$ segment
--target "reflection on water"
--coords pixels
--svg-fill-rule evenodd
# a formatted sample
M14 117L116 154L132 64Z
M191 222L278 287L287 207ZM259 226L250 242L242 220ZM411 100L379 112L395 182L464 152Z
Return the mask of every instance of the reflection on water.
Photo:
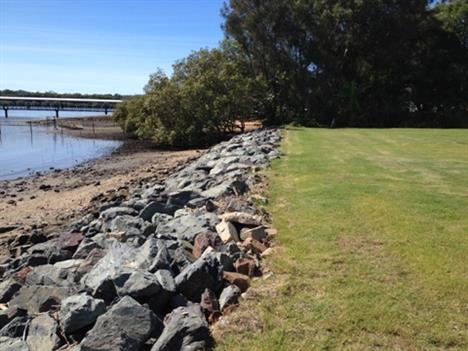
M110 152L121 143L116 141L87 139L68 136L54 129L54 127L36 126L25 121L32 117L11 117L7 119L0 117L0 180L17 178L38 171L44 171L52 168L67 168L103 155Z

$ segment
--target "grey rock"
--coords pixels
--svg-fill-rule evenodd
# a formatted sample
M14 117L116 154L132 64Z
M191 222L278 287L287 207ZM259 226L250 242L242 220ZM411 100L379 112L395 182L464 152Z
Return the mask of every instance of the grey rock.
M235 285L229 285L225 288L224 288L220 296L219 301L221 311L228 306L237 304L240 296L241 294L241 290Z
M31 351L39 351L54 350L60 346L61 341L57 333L58 326L56 321L47 314L41 314L32 320L29 326L28 331L28 335L26 341Z
M165 240L157 239L153 237L149 237L145 242L139 249L139 251L135 259L135 267L141 269L148 270L146 271L154 272L161 268L165 268L169 267L171 260L170 254L168 250L166 245Z
M83 293L82 294L70 296L62 301L62 305L59 314L60 323L64 332L68 334L73 333L85 327L91 326L101 314L105 313L106 307L103 300L93 298Z
M229 179L224 181L218 185L211 187L202 192L201 195L207 198L214 199L220 198L221 196L228 195L241 195L248 191L248 187L244 180L236 179ZM234 174L231 173L229 176L233 178ZM235 174L239 174L244 173L241 171Z
M137 232L137 233L141 233L145 222L142 218L132 216L128 215L119 215L114 218L107 223L105 227L109 231L125 231L125 232L133 230Z
M104 257L100 259L94 267L81 279L81 283L93 296L107 300L111 300L116 296L116 292L112 280L116 274L126 267L133 267L137 253L137 250L127 244L119 243L114 243Z
M174 206L181 208L185 206L192 200L201 196L196 192L188 190L183 190L181 191L177 191L169 193L167 203Z
M196 258L194 257L192 253L191 254L192 249L184 247L185 246L179 246L175 251L171 252L171 258L172 260L170 265L170 269L177 274L178 273L194 262Z
M262 226L256 226L258 227L250 228L242 228L240 232L240 238L243 240L247 240L245 239L251 238L258 241L262 241L266 239L266 235L265 228Z
M215 225L220 221L214 213L201 213L196 211L192 213L192 212L185 211L183 212L178 212L178 216L164 223L158 225L156 230L158 234L172 235L180 239L193 243L196 235L203 231L209 230L213 230Z
M24 316L20 316L14 318L3 327L0 331L0 336L4 336L13 338L18 337L22 337L29 320L28 317Z
M225 244L225 252L232 257L232 256L241 252L240 248L239 247L236 243L232 242Z
M22 317L27 316L27 311L24 310L15 306L10 306L8 309L0 311L0 330L12 320L17 317Z
M80 244L72 257L74 259L85 259L93 249L103 249L103 248L99 243L94 240L88 239L84 239Z
M87 334L81 343L81 351L135 351L140 350L143 344L151 337L157 337L161 334L163 327L162 322L148 309L142 306L136 301L129 296L125 296L105 313L98 318L95 325Z
M174 293L176 292L176 288L175 281L173 277L171 271L162 269L157 271L154 275L158 282L162 290L173 294Z
M62 300L68 296L72 295L73 291L70 288L51 286L31 285L33 286L23 286L9 304L11 306L15 305L22 309L27 310L29 314L44 312L46 312L59 306Z
M59 268L53 265L49 264L45 265L34 267L32 271L27 274L26 281L27 285L46 285L65 286L69 286L73 284L73 272L69 270Z
M214 254L219 262L220 262L222 266L224 271L234 271L233 258L232 260L231 256L224 252L215 252Z
M30 351L29 347L25 341L19 338L15 338L7 337L0 336L0 350L5 351Z
M0 282L0 303L5 303L9 301L14 295L17 291L19 291L22 286L22 284L12 278L10 278Z
M26 257L37 255L35 256L44 256L48 261L44 263L50 263L52 264L56 262L68 259L72 257L72 251L66 250L61 247L61 243L57 240L49 240L49 241L42 243L37 244L28 249Z
M152 223L157 226L160 224L164 224L174 218L172 217L174 216L166 214L162 213L156 213L152 216L151 221Z
M58 269L61 269L74 272L74 271L82 265L86 260L84 259L69 259L71 260L67 260L54 263L54 265L53 266Z
M115 217L123 215L127 215L134 216L138 214L136 210L132 208L128 207L111 207L101 212L100 217L107 221L110 220L114 219Z
M173 206L169 206L165 204L155 201L151 202L147 206L142 209L139 215L143 220L147 221L151 221L152 217L157 213L160 213L169 215L173 215L173 214L177 208Z
M177 290L183 294L188 300L199 303L202 292L207 288L217 293L222 284L223 276L223 268L217 257L212 253L210 254L204 254L194 262L186 267L175 279Z
M136 299L142 298L149 297L158 293L162 289L156 277L152 274L148 272L141 270L126 270L128 271L123 271L114 276L113 281L114 285L119 296L124 296L128 295Z
M175 295L176 291L176 287L174 279L171 272L167 270L162 269L157 271L154 275L158 282L160 286L160 290L158 294L152 297L148 302L152 310L159 314L163 314L168 311L168 307L170 303L171 298Z
M165 317L165 327L163 332L150 351L170 351L181 350L188 351L205 350L211 347L213 343L209 328L201 308L199 304L192 304L185 307L178 307Z

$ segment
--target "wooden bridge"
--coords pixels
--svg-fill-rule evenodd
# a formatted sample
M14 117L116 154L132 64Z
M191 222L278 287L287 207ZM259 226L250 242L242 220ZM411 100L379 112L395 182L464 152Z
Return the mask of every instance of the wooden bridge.
M8 118L8 110L37 110L54 111L57 119L59 116L59 111L69 111L92 112L104 112L106 115L114 109L116 104L117 104L123 100L99 99L64 98L42 97L28 97L6 96L0 96L0 105L4 112L5 118Z

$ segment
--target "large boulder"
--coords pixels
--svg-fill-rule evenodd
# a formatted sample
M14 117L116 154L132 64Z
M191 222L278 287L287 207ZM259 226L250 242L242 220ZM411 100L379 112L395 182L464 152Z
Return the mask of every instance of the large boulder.
M147 221L151 221L152 217L157 213L167 214L172 216L177 209L177 207L170 205L165 204L157 201L152 201L154 202L151 202L142 209L139 215L143 220Z
M64 332L68 334L76 332L81 329L92 325L101 314L105 313L106 307L103 300L93 298L83 293L81 294L71 296L63 300L59 314L60 323Z
M181 210L177 212L175 217L158 225L156 231L158 234L171 235L183 240L193 243L196 236L201 232L209 230L214 230L214 228L219 221L218 217L213 213L201 212L195 211L193 212Z
M82 286L90 292L93 296L107 300L111 300L117 295L112 281L115 276L125 268L134 266L138 250L129 245L121 243L114 243L109 249L105 256L99 260L96 264L81 280Z
M49 240L49 241L37 244L28 249L27 253L24 256L25 259L30 256L44 257L48 261L45 263L50 263L52 264L56 262L68 259L72 257L72 251L62 248L62 243L57 239Z
M122 215L116 217L107 223L105 227L108 231L115 232L125 232L124 241L128 240L130 238L141 235L145 237L154 232L154 226L150 223L145 221L141 218L128 215Z
M211 336L208 324L199 304L190 304L189 306L176 308L171 313L167 315L164 321L165 327L163 332L150 351L155 351L196 350L205 350L209 348L213 345L213 340Z
M199 302L202 294L206 288L216 292L219 290L222 285L223 275L223 267L215 253L204 254L194 262L186 267L175 279L176 286L178 291L191 301L195 302Z
M148 297L155 295L162 289L156 277L152 274L148 272L141 270L126 270L119 273L114 276L113 281L115 287L118 295L122 297L127 295L131 296L136 299Z
M60 346L61 341L57 333L58 326L56 321L47 314L41 314L32 320L29 326L28 331L28 335L26 341L31 351L37 351L54 350Z
M148 300L148 302L152 310L159 314L163 314L168 311L169 302L176 292L176 287L174 279L172 273L168 270L162 269L157 271L154 275L156 279L160 286L160 291L155 295Z
M135 267L137 268L146 270L152 272L169 267L172 259L166 244L166 240L158 239L153 237L149 237L145 242L139 249L137 254L135 258Z
M27 310L29 314L44 312L58 308L60 305L62 300L74 293L69 288L52 286L31 285L33 286L23 286L9 303L10 306L15 305L22 309Z
M45 265L34 267L32 271L27 274L26 281L27 285L45 285L66 286L70 286L73 282L74 277L72 272L66 269L62 269L57 267L53 265L49 264Z
M217 199L225 195L234 195L238 196L244 193L249 189L245 181L238 179L228 179L219 184L215 186L210 187L201 193L203 197L211 199Z
M95 325L87 334L81 343L81 351L138 351L150 337L158 337L161 333L163 328L163 324L153 312L142 306L131 297L125 296L105 313L98 318Z
M0 336L0 350L5 351L30 351L28 345L25 341L20 338L16 338L6 337Z

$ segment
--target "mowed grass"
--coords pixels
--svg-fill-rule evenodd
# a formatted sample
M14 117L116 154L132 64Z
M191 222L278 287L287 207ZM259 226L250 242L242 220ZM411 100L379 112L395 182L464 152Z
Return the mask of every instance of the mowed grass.
M335 130L291 128L285 131L282 150L286 156L274 163L268 174L270 185L270 210L279 233L277 239L278 251L267 261L275 275L253 285L254 298L243 301L240 308L226 319L217 348L223 350L468 350L468 130L364 129Z

